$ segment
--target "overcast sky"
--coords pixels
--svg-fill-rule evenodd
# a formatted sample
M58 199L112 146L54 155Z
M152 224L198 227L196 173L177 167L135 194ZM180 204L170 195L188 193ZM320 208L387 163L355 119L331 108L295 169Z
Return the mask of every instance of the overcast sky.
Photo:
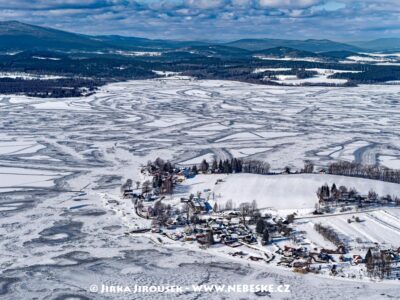
M13 20L87 34L117 34L152 38L216 40L231 40L241 38L263 37L296 39L323 38L345 41L370 39L384 37L400 37L400 0L157 0L14 0L0 0L0 20Z

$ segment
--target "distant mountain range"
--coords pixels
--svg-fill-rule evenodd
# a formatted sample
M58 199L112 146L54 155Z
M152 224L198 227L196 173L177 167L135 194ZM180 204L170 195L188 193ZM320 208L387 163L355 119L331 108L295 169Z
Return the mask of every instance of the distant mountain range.
M270 57L274 57L281 58L285 57L300 58L316 58L322 55L320 54L309 51L306 51L293 48L278 46L280 47L277 47L254 51L255 56L256 55L260 55Z
M241 48L249 50L260 50L279 47L284 47L291 48L304 51L316 52L339 51L350 51L357 52L362 50L358 47L347 44L340 43L328 40L317 40L313 39L305 40L294 40L272 39L244 39L228 43L227 45L234 47Z
M378 39L370 41L368 41L352 42L351 44L357 47L364 49L368 49L374 51L388 51L392 52L396 51L400 51L400 38L381 38L383 39Z
M26 24L15 21L0 22L0 50L30 50L34 49L39 50L93 50L109 47L112 45L105 45L105 43L93 37L47 28Z
M327 40L244 39L227 43L217 42L181 41L118 36L112 35L93 36L73 33L11 21L12 22L0 22L0 69L4 75L0 80L0 94L23 94L40 97L71 97L92 94L98 87L107 83L127 80L152 79L173 75L186 76L202 80L227 80L266 85L344 86L349 87L361 84L395 84L400 81L400 56L392 52L400 50L399 39L384 39L368 42L340 43ZM373 54L377 52L389 51L394 54Z
M143 38L118 36L119 35L94 36L72 33L54 29L31 25L15 21L9 21L5 22L0 22L0 51L52 50L69 51L94 51L115 50L146 51L169 50L185 48L190 48L194 53L199 52L203 53L208 52L224 52L230 56L246 55L246 53L268 49L281 47L317 53L326 52L338 52L343 53L343 51L354 52L385 51L400 51L400 39L394 38L381 39L370 41L363 41L348 43L342 43L329 40L318 40L314 39L302 40L267 39L243 39L226 43L217 43L193 41L156 40Z
M31 25L15 21L8 21L6 22L0 22L0 50L60 50L64 51L69 50L92 51L111 50L118 50L168 49L172 49L191 46L202 45L204 43L193 41L186 42L169 40L154 40L143 38L118 36L114 35L106 36L92 36L67 32L59 30Z

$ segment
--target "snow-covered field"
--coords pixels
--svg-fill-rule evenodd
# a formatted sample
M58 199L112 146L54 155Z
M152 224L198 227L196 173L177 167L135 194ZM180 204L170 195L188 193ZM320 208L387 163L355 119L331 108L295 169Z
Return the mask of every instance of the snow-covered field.
M269 56L257 55L253 57L263 60L269 60L288 61L299 61L318 62L322 62L323 60L318 58L312 57L298 57L300 58L294 57L281 57Z
M391 195L400 197L400 185L397 184L365 179L331 175L313 174L271 175L239 174L228 175L222 174L209 174L207 175L199 175L194 178L186 180L181 189L187 193L191 193L204 192L204 190L210 190L207 193L214 197L217 204L223 206L228 200L232 200L233 205L237 207L242 203L256 200L259 209L265 209L270 208L274 210L284 212L283 216L296 211L297 215L314 210L317 202L316 192L319 187L327 183L330 187L334 183L338 186L345 186L350 188L354 188L362 195L367 195L371 189L375 190L379 195ZM216 184L215 184L219 178L224 181Z
M51 75L47 75L31 74L23 72L0 72L0 78L10 78L14 79L19 78L26 80L34 80L32 79L39 80L50 80L66 78L62 76ZM42 58L45 59L49 59L47 58Z
M277 79L270 79L266 78L266 79L274 82L283 84L288 85L292 85L317 84L334 84L338 85L345 84L348 80L342 79L329 78L329 76L333 75L337 73L358 73L361 71L341 70L330 69L312 68L307 68L306 71L310 71L318 73L317 75L309 78L298 79L296 75L277 75L273 76ZM277 72L289 70L285 68L277 68L275 69L257 69L253 72L257 73L272 70Z
M293 85L314 84L330 84L328 83L333 84L339 85L344 84L348 81L344 79L340 79L328 78L329 75L325 74L316 75L318 76L302 79L298 79L297 76L293 75L276 75L277 80L271 80L278 83L282 83L288 85Z
M373 243L378 243L382 245L386 245L388 247L398 247L400 238L400 219L391 215L393 211L399 211L399 209L384 210L383 209L366 213L358 214L362 221L361 223L353 222L350 226L347 222L349 215L335 216L329 217L322 220L317 218L312 220L314 222L321 222L321 221L330 226L342 235L345 236L349 244L356 248L365 248L369 246L373 247ZM363 243L357 243L357 238L361 239Z
M197 163L200 157L226 159L238 156L268 161L274 170L285 167L300 168L305 160L312 160L318 167L342 159L372 164L381 162L390 167L390 161L400 158L399 100L400 86L362 86L355 88L292 87L275 87L223 81L199 81L191 79L169 77L165 79L116 83L103 87L96 95L73 99L41 99L18 96L0 96L0 175L1 179L0 202L0 289L1 299L25 299L28 292L29 298L48 299L110 299L110 295L96 295L88 292L89 285L105 283L155 284L166 282L182 285L205 283L284 283L291 284L291 299L334 299L340 289L341 299L381 299L399 297L398 284L360 282L296 275L287 270L272 269L219 257L202 250L165 246L145 236L128 235L123 220L130 217L109 209L104 204L105 199L118 199L120 183L128 178L139 180L139 166L159 156L177 163ZM210 294L191 293L180 295L184 299L210 299ZM229 294L229 299L256 298L254 294ZM167 298L171 296L150 294L132 298ZM382 216L374 214L368 222L381 224ZM393 227L382 239L394 240ZM385 222L397 227L395 220L385 217ZM369 237L372 242L378 238L377 232L372 232ZM126 295L112 295L117 298L126 299ZM212 295L218 299L228 295ZM354 228L366 232L371 229ZM288 295L272 295L279 298Z
M117 51L115 52L121 55L130 56L161 56L162 54L161 52L157 52L139 51Z

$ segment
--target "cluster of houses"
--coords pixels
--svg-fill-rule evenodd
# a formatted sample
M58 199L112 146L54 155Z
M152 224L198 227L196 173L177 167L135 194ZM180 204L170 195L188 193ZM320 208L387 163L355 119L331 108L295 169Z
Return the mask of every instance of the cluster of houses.
M194 214L218 212L218 206L216 202L212 199L206 199L202 197L201 198L201 193L198 193L196 196L192 195L189 196L189 198L181 198L181 203L187 204Z
M132 186L132 182L127 182L123 187L123 194L125 198L131 198L135 206L137 215L152 220L151 231L159 234L174 241L197 243L201 247L209 247L213 245L222 245L233 248L244 246L238 251L229 252L230 255L254 261L262 261L269 263L275 260L277 265L288 267L299 273L320 272L322 266L329 266L332 275L338 275L337 266L344 262L348 262L353 265L366 264L366 258L360 255L348 253L346 248L341 243L334 243L337 249L310 249L309 245L302 237L301 232L294 230L293 223L295 216L291 214L285 218L268 215L262 216L256 209L246 215L244 208L220 210L209 189L188 197L179 199L171 205L164 197L168 194L172 194L177 185L186 179L195 176L197 171L190 168L175 168L171 164L158 160L141 170L148 180L136 186L136 193ZM359 195L356 190L333 184L331 187L324 185L318 189L317 194L320 204L327 205L342 203L373 203L387 201L392 201L389 196L380 198L375 192L371 191L365 196ZM287 239L288 243L274 243L269 249L273 248L278 250L260 252L259 241L263 244L270 244L271 239L274 241ZM400 250L389 250L394 261L400 261ZM257 251L252 254L244 252L243 249L253 249ZM358 218L352 218L349 222L359 222ZM263 253L256 256L254 253ZM201 197L208 194L208 197Z
M142 172L148 180L142 183L141 193L134 193L130 184L125 184L122 193L125 198L131 198L135 205L136 213L141 217L152 220L152 232L158 233L176 241L190 242L195 241L202 246L206 245L221 244L231 247L237 247L244 244L249 245L256 244L258 239L265 240L264 236L256 231L254 225L261 216L253 216L240 210L229 210L221 211L211 195L210 190L205 190L189 197L180 199L179 203L175 203L173 207L164 200L166 194L171 193L176 185L197 174L190 168L175 168L161 160L157 160L143 168ZM281 219L271 219L262 221L268 233L277 235L288 232L288 224ZM208 197L203 197L208 193Z
M367 195L361 195L356 189L352 188L348 188L344 186L337 187L335 183L330 187L326 184L318 188L316 193L320 204L328 206L340 205L344 204L347 205L351 204L361 206L369 205L374 204L391 204L400 205L400 200L396 197L394 198L390 195L383 196L379 196L374 190L370 190Z
M279 248L276 252L277 254L281 255L280 261L276 264L283 266L289 267L293 267L295 272L305 273L313 271L312 265L319 264L319 265L324 264L335 262L335 260L332 254L344 254L344 250L340 248L334 250L326 249L322 249L321 248L319 252L318 249L314 249L311 251L306 247L291 247L285 245L283 249Z
M300 273L320 273L321 269L324 264L329 267L331 275L335 276L338 275L339 271L337 267L343 262L347 262L354 266L362 264L367 265L370 260L369 256L371 255L371 248L365 256L357 254L347 255L346 249L342 246L337 247L337 249L325 249L323 248L318 250L317 248L310 250L305 247L296 247L284 246L283 250L280 247L275 253L281 256L277 265L293 268L293 271ZM379 257L390 257L390 263L395 266L400 260L400 248L396 250L396 249L377 250L376 253L379 253ZM397 272L398 279L400 279L399 275Z
M174 222L174 226L165 226L161 227L157 225L153 227L153 232L157 232L162 234L173 240L185 241L189 242L196 241L201 245L206 246L217 244L223 244L230 247L236 247L240 246L244 243L249 244L253 244L257 242L257 237L252 230L240 223L240 218L234 215L229 215L223 216L222 214L218 217L197 218L195 222L189 221L188 223L186 218L179 218L185 222Z

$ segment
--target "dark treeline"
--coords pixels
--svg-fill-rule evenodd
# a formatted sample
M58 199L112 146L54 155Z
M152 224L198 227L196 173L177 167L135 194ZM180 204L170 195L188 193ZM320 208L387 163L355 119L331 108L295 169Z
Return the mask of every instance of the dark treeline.
M20 53L15 55L0 55L0 68L2 72L23 72L37 74L42 74L61 75L71 77L88 77L99 78L104 80L117 79L144 79L157 77L152 70L158 66L150 62L142 61L128 58L121 55L98 55L96 56L84 54L68 54L61 55L57 53L47 52L29 52ZM34 57L44 57L50 59L38 59Z
M331 58L324 62L267 60L256 59L247 53L226 53L225 49L220 49L218 53L208 56L206 50L198 51L194 54L186 51L174 51L166 52L159 56L132 56L115 53L65 53L46 51L27 51L12 55L0 55L0 69L4 72L23 72L35 74L58 75L70 77L79 77L101 79L104 83L108 82L135 79L146 79L160 77L152 70L171 71L176 72L199 79L209 79L230 80L261 84L281 84L265 80L266 75L272 78L278 74L295 75L299 78L308 78L316 75L316 73L304 69L319 68L355 71L362 71L358 73L339 73L329 76L333 78L338 78L350 80L346 85L354 85L358 83L375 83L400 80L400 66L383 66L363 64L342 64L333 58ZM282 71L270 71L254 73L255 68L289 68L292 70ZM76 89L72 92L64 92L73 95L77 93ZM28 83L28 87L33 87L33 83ZM335 85L326 82L325 85ZM49 87L45 83L42 87ZM56 92L62 95L57 88Z
M354 85L358 83L363 84L369 84L400 80L400 66L388 66L365 64L344 64L336 62L325 62L293 61L273 61L263 60L261 61L253 61L249 66L260 68L266 67L275 68L310 69L314 68L333 69L340 70L361 71L357 73L351 72L336 73L329 76L329 78L340 79L346 79L350 81L350 84Z
M162 159L158 157L154 162L150 161L148 161L147 166L151 172L158 171L159 169L159 171L167 173L172 174L177 171L174 165L169 161L165 161Z
M371 65L361 64L344 64L336 62L330 62L308 61L292 61L286 60L288 61L278 60L262 60L256 59L258 60L253 60L249 63L249 67L262 68L281 68L304 69L311 69L315 68L328 69L343 70L356 71L360 71L364 72L365 71L370 70Z
M279 75L294 75L298 78L301 79L310 78L317 75L318 73L314 71L308 71L304 69L299 69L293 68L295 69L277 71L273 71L269 70L263 72L257 73L259 74L263 74L260 76L265 76L272 80L272 79L277 78L274 76Z
M367 195L362 195L354 188L350 188L342 185L342 186L337 187L335 183L330 187L326 184L318 188L316 193L320 203L329 203L337 205L341 202L347 203L349 201L355 203L359 205L378 204L393 204L400 207L400 198L389 194L381 196L374 190L370 189Z
M400 170L392 169L380 166L368 165L362 165L357 163L342 161L330 164L327 170L328 174L349 176L365 178L379 180L383 181L396 183L400 183Z
M282 172L271 172L271 167L268 162L257 160L233 158L222 160L214 160L210 162L205 159L199 164L196 164L191 167L191 171L196 174L200 171L203 173L241 173L268 174L272 175L277 174L297 174L306 173L311 174L315 172L315 165L310 161L305 161L303 168L294 172L287 165ZM331 163L325 171L328 174L353 177L358 177L396 183L400 183L400 170L390 169L382 166L366 165L351 162L341 161L339 162ZM147 165L150 171L160 170L171 174L182 171L169 161L165 161L158 157L154 162L149 161ZM323 186L320 190L322 196L330 197L330 192L337 193L335 192L349 193L350 198L353 193L358 194L354 189L348 189L343 186L338 188L334 185L332 189L327 186ZM373 197L369 194L369 198Z
M76 78L57 79L45 80L36 79L28 80L21 78L0 78L0 94L25 94L29 96L42 97L52 97L56 98L63 97L77 97L90 94L100 85L104 84L104 82L100 80Z
M367 69L363 72L357 73L337 73L330 76L330 78L345 79L351 80L353 82L357 83L370 84L389 81L396 81L400 79L400 68L395 66L378 66L372 65Z
M218 160L214 160L211 164L204 160L202 162L199 166L195 165L191 168L196 174L199 170L205 173L209 172L212 173L242 173L265 174L270 174L270 167L269 163L263 161L253 160L243 160L235 158L223 160L216 161Z

